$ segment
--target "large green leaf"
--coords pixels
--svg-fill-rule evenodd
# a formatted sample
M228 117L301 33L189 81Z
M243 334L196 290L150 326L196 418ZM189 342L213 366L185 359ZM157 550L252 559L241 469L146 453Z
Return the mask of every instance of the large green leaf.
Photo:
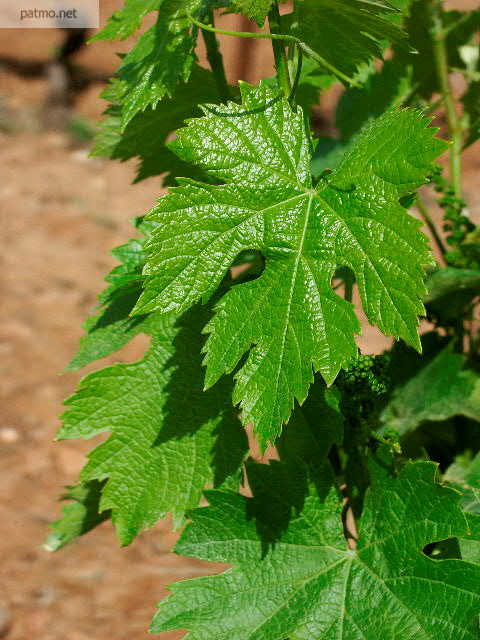
M355 272L366 315L387 335L399 337L418 347L417 314L424 313L421 297L424 293L421 266L431 260L425 238L419 231L420 223L407 215L397 200L423 183L433 160L447 145L433 136L436 130L427 128L429 121L415 111L389 112L369 126L353 145L333 173L314 187L310 171L312 142L301 112L294 113L287 102L263 85L257 88L242 84L243 104L204 108L207 117L191 121L170 146L181 158L197 163L207 174L228 184L216 186L185 181L160 200L148 218L161 224L147 245L146 287L134 312L181 310L213 293L237 254L246 249L260 249L266 260L265 272L256 280L233 288L216 306L216 314L207 327L207 385L212 385L224 372L233 370L249 348L250 355L236 376L235 403L241 403L245 423L253 421L262 443L273 440L290 414L294 398L303 403L312 379L312 366L331 384L343 363L357 353L353 334L361 331L352 305L333 293L330 282L337 265L348 266Z
M228 379L208 392L203 392L203 373L201 365L201 329L209 315L205 308L193 309L179 319L175 314L155 315L155 325L151 324L152 345L144 358L134 364L118 364L91 374L84 379L79 389L66 403L70 407L64 415L64 423L56 438L89 438L106 431L112 432L109 439L94 450L80 478L85 482L108 479L103 489L100 511L111 509L121 543L128 544L142 528L151 526L168 512L172 512L176 523L181 523L185 510L198 504L205 484L219 485L237 477L246 448L246 436L231 406L231 383Z
M381 418L385 427L396 429L401 435L410 432L425 421L442 421L456 415L462 415L480 421L480 376L476 371L464 368L466 359L464 355L453 352L452 345L449 345L431 360L403 385L396 387L388 404L383 411Z
M200 115L199 102L220 102L218 91L212 73L194 64L191 75L187 83L178 85L172 98L163 98L156 108L148 107L142 112L137 113L122 133L121 105L113 103L107 110L105 119L101 124L92 156L106 156L124 161L134 158L140 158L140 164L135 182L139 182L147 177L166 174L164 183L172 184L178 175L196 178L200 178L200 172L190 165L182 161L165 146L168 137L177 129L182 126L187 118ZM114 98L116 92L109 91L104 93L106 99Z
M469 562L480 564L480 515L466 512L466 517L469 528L469 533L465 536L461 538L458 538L458 544L461 558Z
M386 41L401 43L404 38L403 31L386 18L397 10L388 3L378 0L298 0L297 5L295 34L329 63L345 74L354 75L358 70L360 65L376 57L381 57Z
M378 640L382 638L396 638L403 640L443 640L454 637L460 640L473 640L478 637L480 567L460 560L436 561L421 553L426 543L470 533L465 517L457 506L459 494L435 483L436 464L427 462L409 463L397 476L385 449L372 457L370 468L372 484L366 496L364 513L359 522L359 535L356 550L348 549L343 535L341 497L323 481L308 485L301 473L279 472L275 463L267 467L250 469L250 481L256 497L250 498L227 492L208 492L209 507L191 513L193 523L188 526L176 547L178 553L203 560L233 563L234 567L222 575L205 577L175 584L171 587L172 595L161 604L152 626L153 633L188 628L188 640L281 640Z

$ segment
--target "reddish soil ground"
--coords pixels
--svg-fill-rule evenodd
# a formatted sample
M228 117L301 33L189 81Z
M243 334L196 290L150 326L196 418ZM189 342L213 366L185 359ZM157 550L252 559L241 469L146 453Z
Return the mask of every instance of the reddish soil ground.
M2 179L0 187L1 243L0 393L5 399L0 417L0 476L3 482L0 497L0 637L13 640L143 640L157 601L165 595L167 583L213 571L213 566L177 557L170 553L176 537L170 530L170 522L162 522L127 549L119 549L109 522L65 550L50 555L40 546L47 533L47 523L60 514L56 500L63 486L75 482L91 443L53 443L62 401L76 388L80 374L59 375L73 354L81 332L80 325L102 287L102 278L115 262L107 252L130 237L129 218L146 213L160 193L157 179L130 187L135 167L87 158L87 149L73 147L67 134L39 131L36 114L47 90L44 79L21 80L0 70L0 120L3 106L21 125L16 133L0 133L0 162ZM0 54L39 59L47 58L60 35L54 30L2 31ZM254 47L247 67L232 43L225 56L230 67L252 81L272 68L270 53L262 44ZM93 45L81 56L82 62L100 71L110 72L116 67L115 51L128 49L129 45ZM480 204L478 148L470 151L466 160L466 192L477 219ZM76 109L85 116L95 118L104 110L95 87L80 98ZM366 324L361 345L368 351L380 351L387 343L376 330ZM140 337L122 351L104 362L129 361L141 355L146 342ZM121 2L110 0L101 3L103 18ZM178 638L180 634L165 634L165 639Z

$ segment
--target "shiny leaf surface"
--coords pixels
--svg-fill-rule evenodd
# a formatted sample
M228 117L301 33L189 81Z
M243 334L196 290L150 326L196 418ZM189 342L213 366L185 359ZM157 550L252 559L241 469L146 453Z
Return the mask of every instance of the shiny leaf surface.
M289 416L295 398L302 403L313 378L312 366L331 385L343 363L357 354L353 335L361 330L353 306L331 291L330 281L337 266L349 266L355 273L366 315L387 335L399 337L418 348L417 315L423 313L422 265L431 260L425 238L418 229L420 223L406 214L398 199L423 183L433 160L447 145L433 136L436 130L427 128L429 121L414 111L389 112L367 127L333 172L315 186L310 173L312 143L301 112L294 113L288 104L264 85L257 88L242 84L243 105L205 106L206 117L191 121L170 146L182 159L195 163L212 177L227 183L216 187L184 180L155 206L148 218L160 224L147 245L146 287L134 312L181 310L213 293L236 256L245 249L260 249L267 263L260 278L234 288L222 298L207 329L210 336L206 346L207 386L213 385L223 373L232 371L249 349L249 357L237 374L234 402L242 405L244 423L252 421L263 444L274 439Z
M154 176L164 174L164 184L174 184L177 175L198 178L202 175L196 168L182 161L170 150L166 147L167 138L183 125L186 119L200 115L199 102L220 102L216 85L212 73L194 64L191 75L187 83L179 83L172 98L164 97L156 108L148 107L143 111L137 113L122 133L121 103L114 103L107 108L105 120L101 124L92 156L106 156L123 162L137 157L140 161L135 182ZM115 99L115 92L107 91L104 99Z

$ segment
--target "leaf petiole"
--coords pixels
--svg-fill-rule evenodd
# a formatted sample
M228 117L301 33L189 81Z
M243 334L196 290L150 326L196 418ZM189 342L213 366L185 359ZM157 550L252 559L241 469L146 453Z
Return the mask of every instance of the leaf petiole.
M220 29L203 23L194 18L186 8L186 15L193 24L201 29L222 35L237 37L278 40L284 40L295 44L305 53L327 69L340 79L356 87L360 87L361 85L332 65L305 43L295 36L288 34L242 32Z
M292 107L294 107L294 99L287 57L283 41L279 39L273 39L272 44L277 74L277 82L285 97L291 101ZM268 15L270 33L275 34L282 35L281 30L280 15L277 2L275 0Z

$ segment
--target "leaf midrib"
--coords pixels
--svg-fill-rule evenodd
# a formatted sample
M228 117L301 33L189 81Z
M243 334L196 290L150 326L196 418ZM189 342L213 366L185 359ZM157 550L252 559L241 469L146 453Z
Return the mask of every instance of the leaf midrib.
M277 398L280 374L283 368L283 364L286 338L287 332L290 325L290 318L291 306L296 283L299 262L301 257L303 254L303 248L310 216L314 193L311 193L305 213L303 226L299 244L297 249L288 300L285 316L285 320L282 338L281 341L281 356L278 360L278 364L275 385L275 396ZM293 327L291 327L294 334L295 334Z

